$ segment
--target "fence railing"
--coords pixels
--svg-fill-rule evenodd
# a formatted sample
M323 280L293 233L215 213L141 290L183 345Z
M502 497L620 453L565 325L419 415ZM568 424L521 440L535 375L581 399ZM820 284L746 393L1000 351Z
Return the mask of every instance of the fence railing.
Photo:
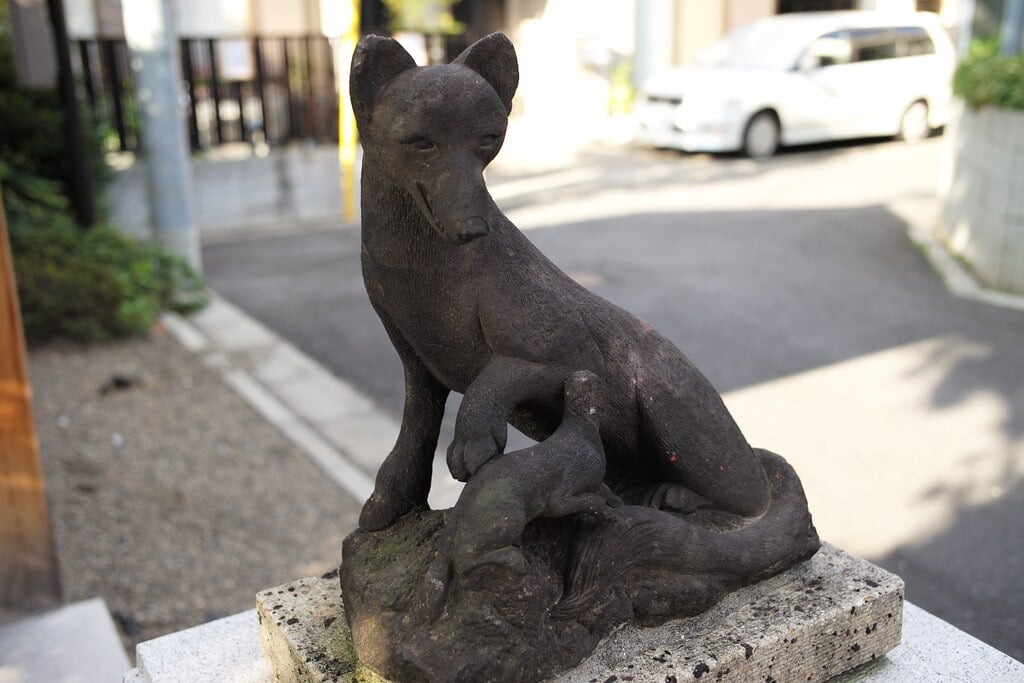
M320 36L266 37L235 39L182 39L180 47L183 82L182 104L186 109L192 150L202 150L228 142L265 142L272 145L294 140L337 141L337 98L331 49L328 40ZM138 148L139 118L127 47L123 40L77 40L77 68L90 112L106 132L105 144L109 150L133 151Z

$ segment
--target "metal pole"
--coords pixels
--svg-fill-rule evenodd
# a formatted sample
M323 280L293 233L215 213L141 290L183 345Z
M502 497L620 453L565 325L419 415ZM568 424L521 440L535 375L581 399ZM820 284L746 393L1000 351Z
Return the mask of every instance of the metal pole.
M179 47L181 51L183 75L187 84L189 99L189 131L191 147L193 151L201 150L201 143L198 125L196 85L192 55L192 42L186 39L180 41Z
M193 194L188 139L181 101L179 43L175 36L173 16L169 0L132 0L122 3L126 38L129 48L141 118L141 148L144 155L152 222L157 240L173 252L185 258L197 269L201 267L198 233L193 210Z
M225 140L223 121L221 116L220 103L219 70L218 71L217 57L214 38L207 41L207 47L210 66L210 85L214 106L216 138L218 144L224 144Z
M306 98L305 115L305 129L306 137L314 140L318 138L317 122L314 113L315 102L313 88L314 67L312 54L311 37L307 35L304 39L304 57L306 69L305 70L305 94Z
M101 45L101 66L106 70L110 88L115 124L119 138L119 149L126 152L129 148L124 108L122 76L118 64L115 44L114 40L102 40Z
M79 42L80 59L82 67L83 82L90 108L94 121L97 116L95 88L93 82L92 67L88 41L83 40Z
M79 105L71 63L69 43L62 0L47 0L58 62L58 85L63 108L64 119L65 141L69 165L68 189L74 217L79 226L88 229L95 221L95 192L84 131L79 110Z
M1000 33L1000 53L1004 56L1012 56L1021 52L1021 35L1024 30L1024 0L1005 0Z
M291 72L288 47L289 39L285 36L281 41L283 53L283 65L284 69L283 80L287 101L288 123L287 129L288 129L287 139L290 141L298 137L297 132L297 125L295 111L295 107L291 85Z
M259 36L255 36L253 40L254 53L255 59L255 83L254 88L259 100L260 108L260 123L263 134L263 139L266 144L270 144L274 141L271 137L268 116L267 100L265 90L265 70L263 58L263 44Z
M633 74L634 84L639 89L650 75L672 65L673 39L676 11L682 12L682 6L675 7L671 0L636 0L635 48Z

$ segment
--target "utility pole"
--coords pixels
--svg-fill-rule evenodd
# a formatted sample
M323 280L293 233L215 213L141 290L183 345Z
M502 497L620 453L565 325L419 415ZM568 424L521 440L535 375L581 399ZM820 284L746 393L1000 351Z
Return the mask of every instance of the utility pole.
M1003 10L1000 35L1000 53L1004 56L1013 56L1021 52L1021 40L1024 29L1024 0L1005 0Z
M648 77L672 65L672 33L675 20L675 12L682 10L671 0L636 0L635 51L633 75L634 85L639 89Z
M65 141L69 166L68 188L74 218L80 227L89 228L95 221L95 191L84 131L79 110L79 103L71 63L69 42L62 0L47 0L58 66L58 85L64 116Z
M170 0L130 0L122 3L126 39L130 52L137 99L141 116L141 144L145 165L151 218L156 239L171 251L183 257L199 271L201 264L198 231L194 217L192 180L186 122L181 101L179 45L175 35L173 15Z
M957 56L958 61L962 61L969 54L971 41L973 37L973 26L976 9L976 0L960 0L958 8L957 25L957 38L956 42Z

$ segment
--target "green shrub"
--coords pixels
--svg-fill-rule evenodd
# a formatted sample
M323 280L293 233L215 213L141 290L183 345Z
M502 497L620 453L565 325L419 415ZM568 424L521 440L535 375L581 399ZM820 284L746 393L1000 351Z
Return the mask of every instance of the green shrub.
M970 53L959 65L954 75L953 84L954 93L965 100L973 109L989 106L1007 109L1024 109L1024 55L1000 56L999 51L998 40L975 40L971 46Z
M98 225L87 231L79 230L67 213L53 210L13 197L10 213L15 219L10 222L10 237L26 339L32 344L55 338L68 338L79 341L101 341L120 336L146 333L152 328L160 312L167 309L184 312L202 307L208 300L208 293L202 280L185 261L156 246L136 242L110 226Z

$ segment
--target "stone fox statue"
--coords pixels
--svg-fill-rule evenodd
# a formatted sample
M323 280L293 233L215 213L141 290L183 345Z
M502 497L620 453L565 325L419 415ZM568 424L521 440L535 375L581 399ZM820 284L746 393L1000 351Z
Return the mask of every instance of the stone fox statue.
M513 45L502 34L492 34L474 43L450 65L419 67L395 40L369 35L357 47L351 69L351 96L364 150L362 181L362 267L367 292L404 364L406 388L404 412L398 441L378 472L374 492L361 511L360 529L380 530L412 510L426 507L432 460L449 391L464 393L447 459L452 475L463 481L504 450L509 422L537 441L552 435L563 417L563 384L575 371L592 371L605 387L596 398L602 443L607 459L606 483L627 504L729 520L734 527L764 514L772 500L769 476L711 384L672 343L634 316L578 285L543 255L500 211L487 191L482 173L501 148L519 76Z

